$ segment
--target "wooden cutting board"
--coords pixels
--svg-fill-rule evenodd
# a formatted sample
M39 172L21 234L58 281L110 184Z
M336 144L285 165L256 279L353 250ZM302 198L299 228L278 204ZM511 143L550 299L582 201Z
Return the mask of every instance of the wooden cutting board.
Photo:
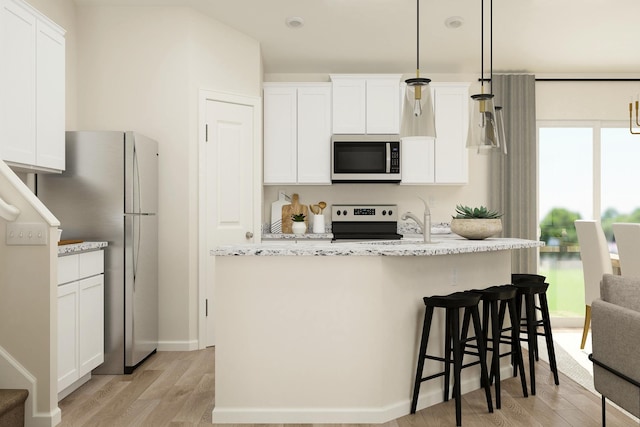
M83 240L71 239L67 239L69 240L60 240L58 243L59 246L71 244L83 243Z
M291 198L292 202L288 205L284 205L282 208L282 233L287 234L292 234L292 222L293 224L292 215L295 214L299 214L301 213L305 215L305 223L308 230L308 206L299 204L299 195L296 193L294 193Z

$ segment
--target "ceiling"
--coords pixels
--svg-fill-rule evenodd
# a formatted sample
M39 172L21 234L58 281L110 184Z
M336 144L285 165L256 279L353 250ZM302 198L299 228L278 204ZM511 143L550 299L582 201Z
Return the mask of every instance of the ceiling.
M74 0L79 5L138 5L189 6L259 41L261 45L265 73L414 73L416 66L416 0ZM640 40L640 0L495 0L493 4L493 72L528 72L550 76L559 74L601 76L615 74L640 75L640 55L637 47ZM428 77L430 73L480 73L480 0L420 0L420 68L422 76ZM489 72L489 39L488 10L489 0L485 0L487 15L486 25L485 72ZM294 29L288 28L284 21L291 16L303 17L304 26ZM454 29L445 27L445 21L454 15L463 18L463 25Z

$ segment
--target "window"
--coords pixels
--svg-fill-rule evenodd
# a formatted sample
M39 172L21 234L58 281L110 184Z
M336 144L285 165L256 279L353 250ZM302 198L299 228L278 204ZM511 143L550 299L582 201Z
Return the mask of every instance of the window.
M582 122L538 122L539 173L538 212L540 231L540 239L546 242L546 247L540 249L539 273L548 277L549 286L548 294L550 309L554 317L582 317L584 313L584 287L578 242L573 222L577 219L597 219L601 221L612 252L616 251L611 225L615 222L640 222L640 199L636 188L640 178L640 135L630 135L626 123Z

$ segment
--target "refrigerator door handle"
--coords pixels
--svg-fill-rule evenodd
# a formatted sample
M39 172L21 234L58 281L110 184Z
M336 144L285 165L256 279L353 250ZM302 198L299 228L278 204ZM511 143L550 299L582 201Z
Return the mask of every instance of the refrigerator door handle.
M133 211L140 214L141 208L141 194L140 175L138 158L137 153L136 146L134 143L133 150L133 178L134 192Z
M145 216L155 216L155 213L126 213L123 215L132 217L131 228L132 228L131 233L133 237L132 254L132 260L133 280L132 287L134 294L136 289L136 279L138 267L139 253L140 249L141 237L141 227L139 218Z

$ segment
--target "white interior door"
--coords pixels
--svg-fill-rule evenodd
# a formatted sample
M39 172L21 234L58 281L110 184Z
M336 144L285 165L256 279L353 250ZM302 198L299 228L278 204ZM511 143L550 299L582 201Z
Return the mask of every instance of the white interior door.
M211 241L214 245L231 244L254 241L246 235L253 232L253 160L253 135L252 124L253 112L250 106L210 100L207 104L207 182L207 197L208 217L211 222Z
M215 329L213 323L215 258L209 256L210 250L219 245L245 243L253 242L259 235L259 218L256 210L259 206L259 194L255 176L260 176L261 170L256 160L261 154L255 149L259 140L255 130L259 128L259 99L250 98L246 101L233 99L218 99L214 97L204 101L204 119L205 123L204 160L201 164L201 188L200 199L204 206L201 210L201 237L205 241L201 248L201 279L206 281L200 288L206 294L203 302L205 319L202 325L206 332L200 336L206 346L215 345Z

